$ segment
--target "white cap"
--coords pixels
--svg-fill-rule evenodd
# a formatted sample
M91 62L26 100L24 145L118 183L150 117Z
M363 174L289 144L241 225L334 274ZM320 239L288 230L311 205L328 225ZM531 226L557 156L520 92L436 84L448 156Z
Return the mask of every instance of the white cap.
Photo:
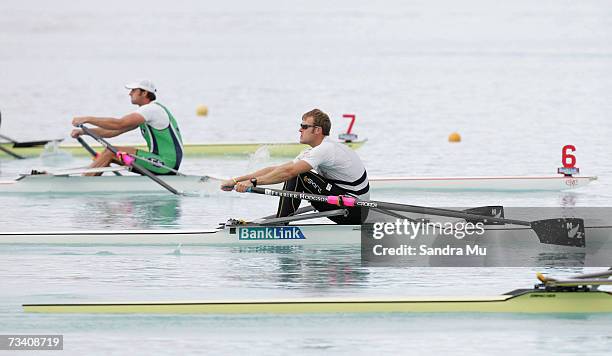
M140 81L126 84L125 88L130 89L141 89L152 93L156 93L157 89L153 82L149 80L142 80Z

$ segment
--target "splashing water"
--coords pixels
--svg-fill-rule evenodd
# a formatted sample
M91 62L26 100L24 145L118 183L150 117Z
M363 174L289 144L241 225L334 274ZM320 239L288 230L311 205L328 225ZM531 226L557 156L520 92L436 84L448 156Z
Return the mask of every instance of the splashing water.
M68 152L64 151L59 148L60 140L54 140L49 142L45 145L44 149L40 156L40 158L44 165L54 167L61 166L73 160L72 155Z
M270 160L270 154L268 146L264 145L257 149L254 153L250 155L249 159L248 168L249 170L253 170L264 166L268 164Z

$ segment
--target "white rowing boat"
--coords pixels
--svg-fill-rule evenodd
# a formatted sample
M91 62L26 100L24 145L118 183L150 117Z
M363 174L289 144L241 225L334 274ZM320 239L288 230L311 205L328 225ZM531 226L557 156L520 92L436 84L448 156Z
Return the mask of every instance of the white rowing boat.
M302 246L317 248L353 247L370 256L363 259L364 263L373 266L444 266L451 267L464 266L468 267L481 266L513 267L534 266L605 266L611 262L612 250L612 227L585 227L585 246L567 246L542 243L536 234L524 228L508 228L490 227L479 240L458 244L448 244L448 248L438 242L447 241L448 237L441 235L429 241L417 236L417 241L428 241L424 244L415 244L417 255L412 256L380 255L386 245L375 245L373 240L362 243L362 225L301 224L287 226L281 225L267 226L253 225L197 230L103 230L20 232L0 232L0 245L59 246L181 246L221 246L245 248L256 247L272 247L276 248ZM450 249L461 249L467 251L468 246L473 252L458 257L446 255Z
M377 189L398 189L432 191L498 191L502 192L525 191L558 191L571 190L586 186L591 182L597 180L596 176L560 176L483 176L461 177L380 177L382 178L373 177L370 181L375 183Z
M237 245L333 245L358 244L360 240L360 226L342 226L330 224L312 224L300 226L272 226L268 227L254 226L246 226L235 229L228 226L216 229L188 230L125 230L73 231L20 232L0 232L0 244L15 244L86 245Z
M264 226L259 224L229 225L214 229L184 230L96 230L50 231L0 232L0 244L5 244L96 245L270 245L357 245L361 244L362 225L313 224L273 225ZM509 244L523 248L546 248L533 231L523 227L489 226L480 240L493 245ZM612 226L586 226L584 231L587 236L584 247L566 246L563 250L567 252L586 252L585 247L595 251L607 249L612 253ZM557 251L561 246L553 245Z
M393 191L505 191L509 192L524 191L555 191L572 190L585 186L598 178L590 176L540 176L462 177L370 177L372 191L388 190ZM106 167L108 168L67 170L43 174L24 174L15 179L0 180L0 193L125 193L166 192L163 187L146 177L132 174L121 176L106 175L94 177L85 177L80 174L87 172L101 172L106 173L126 171L127 167ZM198 194L208 194L218 191L221 178L212 176L183 175L181 176L159 176L160 179L179 191Z
M373 238L372 225L343 225L315 223L316 219L345 214L344 209L312 213L313 208L302 208L296 216L281 218L270 216L248 223L231 219L226 223L214 229L192 230L129 230L10 232L0 232L0 244L53 245L215 245L248 246L343 245L369 246L380 241ZM499 254L500 248L511 248L512 255L527 252L531 256L543 253L571 253L588 254L602 258L607 263L612 255L612 226L592 225L583 227L583 232L576 234L577 226L572 232L563 232L574 219L567 218L567 222L555 219L537 221L528 226L519 226L531 223L518 220L503 219L503 207L486 207L475 210L458 211L433 208L432 213L449 215L458 217L463 216L470 221L475 216L489 219L482 235L465 234L458 240L449 240L449 236L434 228L433 233L421 231L414 237L396 241L425 243L429 246L448 245L476 245L494 250L486 257L491 261L504 261L505 256ZM374 221L384 221L379 217L390 211L377 212L381 209L372 208L370 215ZM465 227L454 227L453 236L459 236L458 232L467 231ZM409 215L409 218L422 219L423 215ZM440 222L457 220L448 220L438 217L436 221ZM494 224L496 219L506 224ZM475 211L480 211L479 215L473 215Z
M530 221L504 218L503 206L491 206L460 210L424 207L335 196L327 196L270 189L250 188L250 192L277 197L287 197L327 203L338 207L330 211L316 212L310 207L298 209L294 216L278 218L271 216L248 222L231 219L216 229L203 230L93 231L0 232L0 244L121 245L231 245L235 246L354 245L361 246L362 260L375 265L388 265L388 257L404 256L392 261L394 265L445 266L523 266L549 264L602 266L609 265L612 254L612 225L587 225L583 218L565 217ZM346 216L351 207L369 208L368 221L362 225L315 224L313 219ZM411 225L410 233L395 233L401 226L400 218ZM389 227L384 227L389 218L396 218Z
M0 193L29 193L62 194L103 193L167 193L166 189L148 177L131 174L120 176L98 176L92 177L79 175L82 172L72 174L72 171L66 173L60 172L48 174L25 174L16 179L0 181ZM216 177L207 176L185 175L160 176L160 179L181 192L197 194L208 194L219 191L221 179ZM81 172L111 171L119 171L123 169L108 168L85 170Z
M361 243L362 225L315 224L309 223L294 225L272 225L264 226L259 224L229 225L215 229L147 230L96 230L50 231L0 232L0 244L58 244L133 245L174 245L178 244L189 245L357 245ZM527 228L489 226L480 241L501 245L508 243L526 248L536 247L542 244L535 233ZM612 253L612 226L585 226L586 235L585 246L597 250L610 248ZM566 251L586 251L581 247L567 246Z

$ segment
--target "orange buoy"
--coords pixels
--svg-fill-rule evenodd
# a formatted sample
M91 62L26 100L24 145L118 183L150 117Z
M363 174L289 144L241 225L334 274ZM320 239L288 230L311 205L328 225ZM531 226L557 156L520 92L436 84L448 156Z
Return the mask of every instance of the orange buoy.
M453 143L460 142L461 142L461 137L459 133L455 132L454 132L450 134L448 138L448 141Z
M207 116L208 114L208 110L207 106L203 105L198 105L196 109L196 114L199 116Z

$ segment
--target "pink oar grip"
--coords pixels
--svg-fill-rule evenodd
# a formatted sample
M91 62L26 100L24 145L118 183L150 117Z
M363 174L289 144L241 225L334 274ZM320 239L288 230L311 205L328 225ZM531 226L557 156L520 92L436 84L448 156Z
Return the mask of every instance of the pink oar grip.
M327 203L332 204L330 205L335 205L351 207L355 206L356 200L355 198L347 196L328 196L327 199Z
M342 197L343 205L346 206L351 207L355 206L356 200L355 198L346 196L344 196Z
M339 203L339 197L337 196L328 196L327 199L328 204L334 205L338 205Z
M135 158L124 152L117 152L117 157L123 161L126 165L130 166L135 162Z

